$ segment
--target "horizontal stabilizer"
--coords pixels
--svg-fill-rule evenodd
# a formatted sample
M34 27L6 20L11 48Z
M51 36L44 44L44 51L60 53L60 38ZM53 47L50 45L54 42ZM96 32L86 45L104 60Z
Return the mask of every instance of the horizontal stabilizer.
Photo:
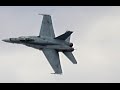
M73 54L71 53L73 52L63 52L66 56L73 64L77 64L77 62Z
M65 40L74 32L70 31L66 31L65 33L55 38L55 39L64 40Z

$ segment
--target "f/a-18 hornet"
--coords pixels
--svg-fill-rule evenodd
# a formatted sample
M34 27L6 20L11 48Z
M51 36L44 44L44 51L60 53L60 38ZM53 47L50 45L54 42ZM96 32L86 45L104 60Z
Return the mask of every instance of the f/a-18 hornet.
M40 32L38 36L21 36L17 38L15 38L3 39L2 41L10 43L22 44L27 46L30 47L37 49L42 50L42 51L46 57L46 58L51 66L55 73L53 74L62 74L61 64L60 63L59 56L59 52L63 52L68 59L74 64L77 64L77 62L73 54L72 55L73 50L74 52L73 43L70 42L70 37L73 32L71 31L67 31L63 34L59 36L55 37L54 31L52 23L52 20L50 15L43 14L39 14L39 15L43 15L43 18L41 27Z

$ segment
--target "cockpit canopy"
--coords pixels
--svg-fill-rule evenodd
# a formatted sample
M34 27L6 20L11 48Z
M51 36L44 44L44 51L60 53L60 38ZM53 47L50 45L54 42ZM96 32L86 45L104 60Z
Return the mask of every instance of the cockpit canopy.
M30 38L25 36L21 36L17 38L21 39Z
M22 36L17 38L21 41L31 41L35 40L27 36Z

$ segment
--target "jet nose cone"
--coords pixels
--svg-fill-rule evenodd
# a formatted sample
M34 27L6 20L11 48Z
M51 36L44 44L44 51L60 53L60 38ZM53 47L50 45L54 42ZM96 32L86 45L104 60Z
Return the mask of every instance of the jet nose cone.
M3 39L2 41L6 42L10 42L10 40L8 39Z

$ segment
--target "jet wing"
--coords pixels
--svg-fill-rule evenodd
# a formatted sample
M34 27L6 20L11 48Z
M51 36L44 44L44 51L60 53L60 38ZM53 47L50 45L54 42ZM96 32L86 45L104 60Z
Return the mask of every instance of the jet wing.
M41 27L39 36L47 37L51 38L55 38L54 29L53 30L52 20L50 15L48 15L40 14L43 15L43 18Z
M59 59L59 55L57 51L53 49L44 49L42 50L48 61L55 72L55 74L61 74L62 72L60 61Z

